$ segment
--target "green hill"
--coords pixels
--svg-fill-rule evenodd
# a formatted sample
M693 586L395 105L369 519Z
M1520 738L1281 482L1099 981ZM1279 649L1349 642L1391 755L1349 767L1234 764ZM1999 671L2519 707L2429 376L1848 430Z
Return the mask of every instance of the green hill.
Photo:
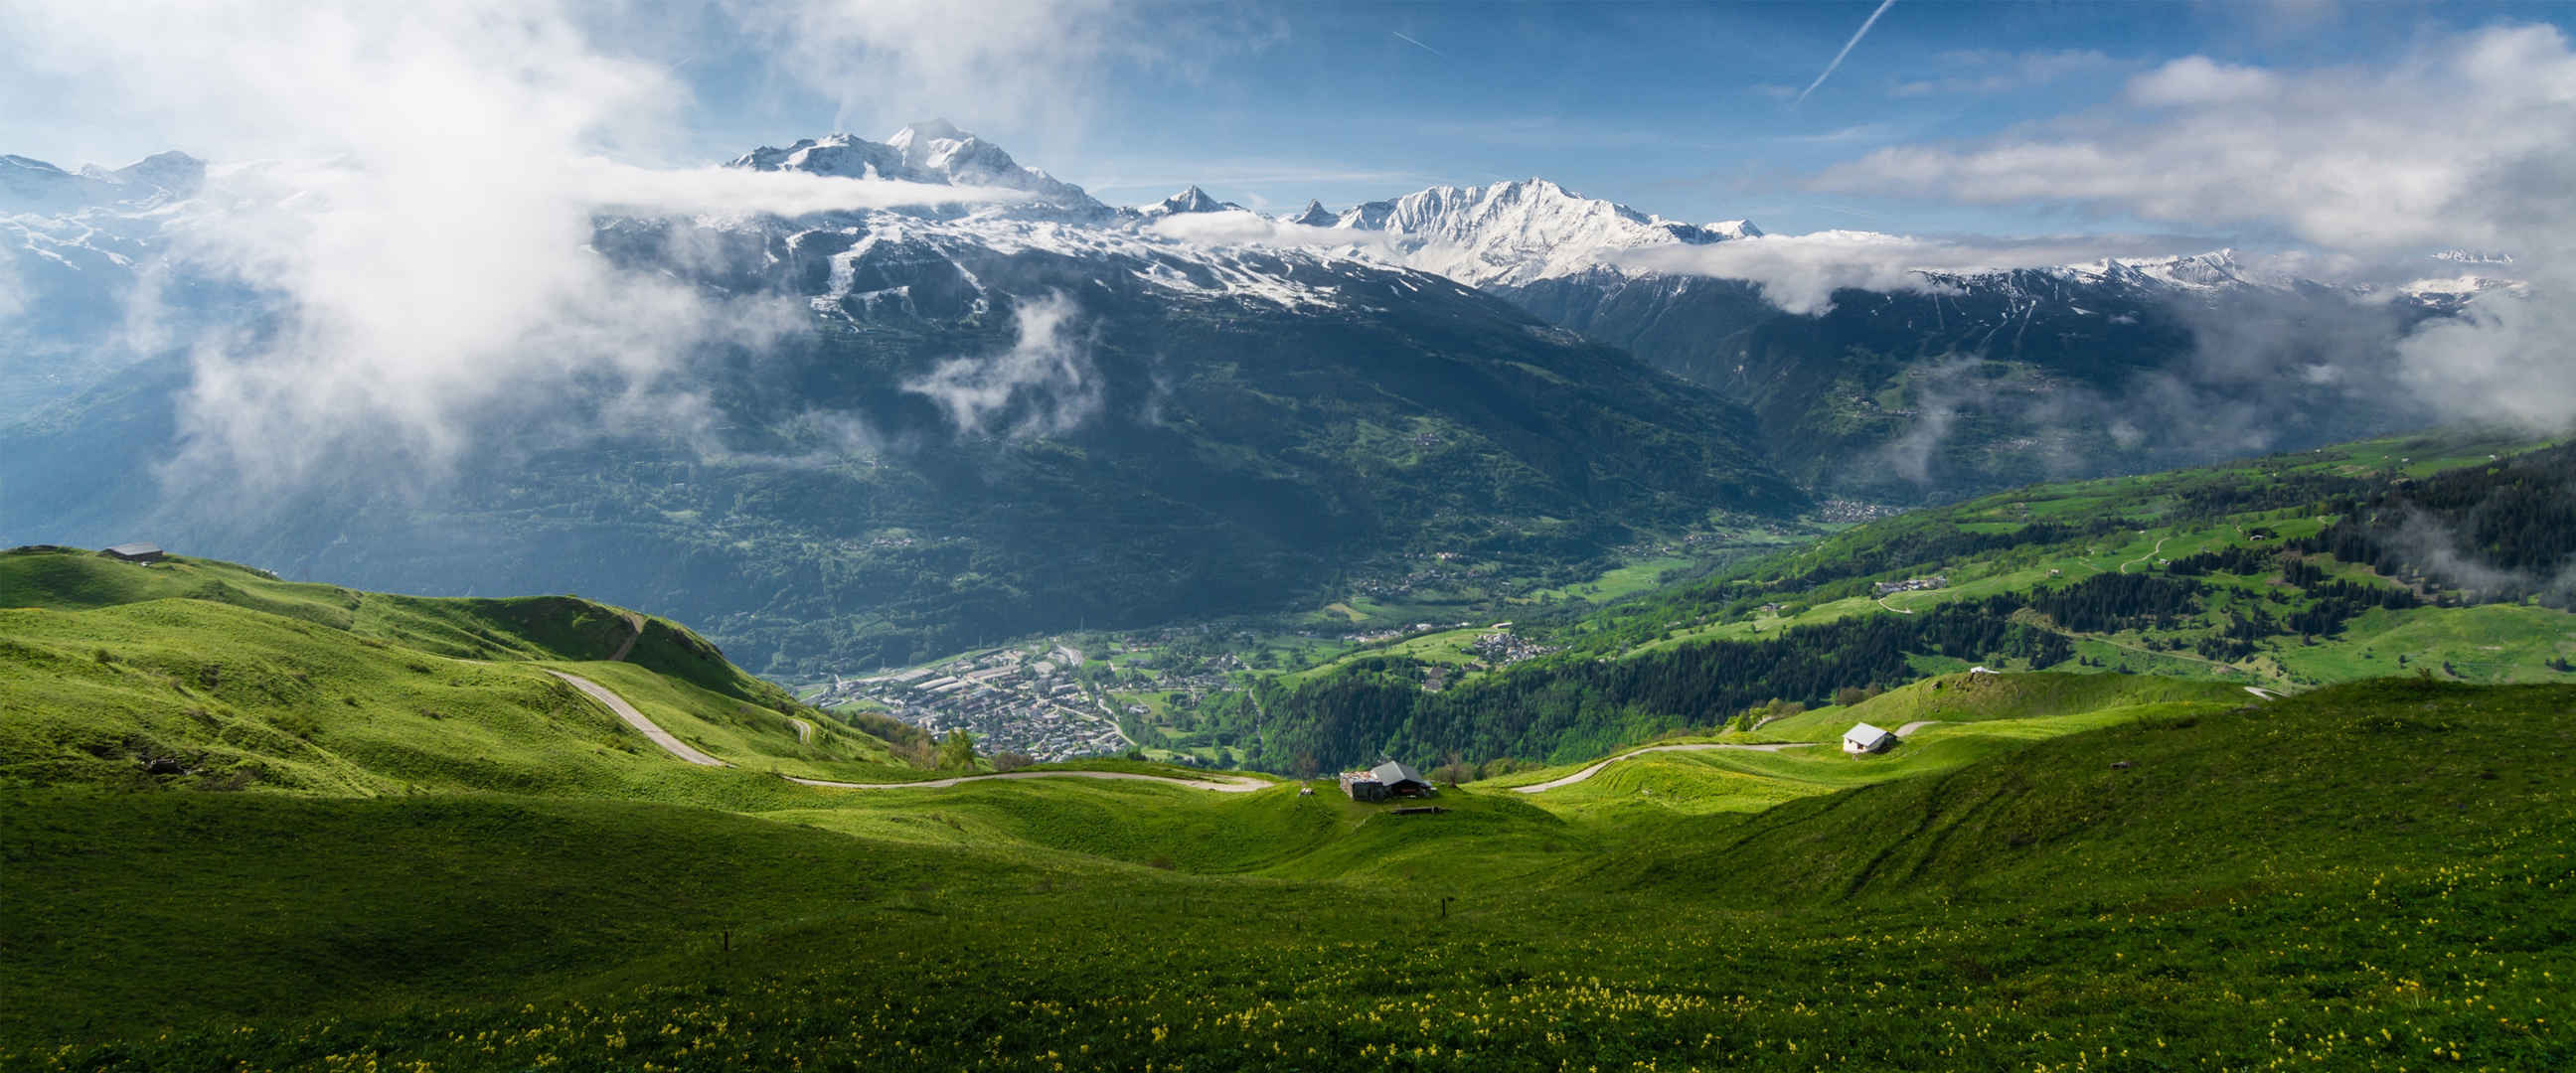
M2034 1068L2557 1068L2576 1056L2560 1007L2576 956L2565 892L2576 883L2575 687L2468 687L2403 679L2150 718L2005 749L1942 770L1833 792L1749 814L1549 813L1505 790L1452 790L1440 815L1404 816L1282 788L1242 796L1062 781L972 785L904 800L949 837L892 834L888 794L814 792L767 817L648 803L483 794L377 797L14 789L0 805L9 876L0 1065L13 1068L469 1068L1250 1067L1557 1068L1568 1063L1781 1069Z
M1947 904L2017 905L2068 897L2149 901L2193 890L2241 894L2296 892L2303 884L2389 869L2412 870L2456 854L2508 865L2518 844L2565 871L2567 838L2537 835L2532 824L2576 808L2576 780L2565 773L2576 756L2576 688L2539 686L2486 689L2394 678L2330 689L2269 704L2141 718L2033 744L2003 762L1975 764L1939 776L1890 781L1749 816L1676 823L1659 833L1665 844L1614 867L1633 870L1633 881L1768 899L1938 896Z
M2458 434L2373 442L2166 474L2038 486L1863 524L1823 541L1566 619L1522 621L1514 632L1555 651L1496 671L1428 676L1428 660L1394 650L1353 654L1322 670L1255 684L1259 705L1203 705L1199 733L1238 744L1252 767L1293 771L1305 756L1326 767L1389 754L1421 761L1565 763L1674 730L1714 730L1781 701L1813 707L1973 666L2197 679L2282 691L2422 671L2444 680L2489 683L2559 681L2576 672L2576 627L2563 567L2576 559L2576 448Z
M677 771L667 755L545 670L567 669L611 686L674 733L750 769L823 777L910 776L885 743L813 716L776 687L741 673L696 634L666 621L571 597L439 601L282 582L241 566L181 557L141 566L68 549L23 549L0 555L0 681L0 780L21 785L182 786L205 789L269 789L340 795L473 790L719 801L764 790L765 774ZM789 719L794 711L818 729L807 742Z

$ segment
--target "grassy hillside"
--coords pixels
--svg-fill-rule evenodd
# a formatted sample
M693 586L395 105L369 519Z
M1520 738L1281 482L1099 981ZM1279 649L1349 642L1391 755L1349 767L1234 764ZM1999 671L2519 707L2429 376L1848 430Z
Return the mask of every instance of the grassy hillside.
M2563 1016L2563 981L2574 971L2576 688L2459 686L2402 679L2121 723L1749 814L1550 813L1508 792L1452 791L1441 816L1405 817L1279 789L1243 797L1040 782L928 792L914 807L955 837L892 835L868 794L818 795L767 819L658 805L474 795L361 799L12 790L0 811L11 889L1 941L0 1067L259 1068L914 1068L1553 1068L1588 1065L1752 1068L2560 1068L2576 1056ZM1263 859L1265 846L1303 846L1296 868ZM1094 818L1131 825L1132 835L1089 834ZM1129 860L1159 843L1175 860Z
M1947 772L2021 748L2031 742L2124 723L2218 712L2258 702L2239 687L2221 683L2136 676L2047 673L1965 673L1932 678L1849 707L1831 706L1768 720L1755 729L1667 736L1638 751L1625 752L1581 781L1528 795L1530 800L1557 815L1600 821L1651 822L1656 817L1755 812L1791 801L1864 786ZM1593 767L1593 760L1514 772L1472 784L1480 790L1517 789L1555 782ZM1839 746L1842 733L1859 722L1905 732L1900 744L1885 753L1847 756Z
M1250 765L1292 771L1307 756L1326 767L1391 754L1422 762L1512 760L1563 763L1676 729L1714 730L1776 700L1814 707L1977 665L2006 669L2151 675L2293 691L2338 682L2421 672L2442 680L2489 683L2561 681L2576 675L2576 597L2559 580L2576 549L2576 449L2465 434L2394 439L2166 474L2039 486L1869 523L1805 547L1566 620L1521 622L1514 632L1555 651L1496 672L1431 680L1438 653L1375 652L1265 684L1260 705L1203 705L1202 734L1243 743Z
M664 621L566 596L513 600L429 600L280 582L243 567L189 558L138 566L66 549L0 554L0 667L0 779L12 784L281 790L346 796L472 790L720 802L779 792L766 772L843 778L913 774L880 742L820 718L809 742L787 720L796 707L782 690L741 673L690 631ZM680 771L665 753L544 669L564 668L613 687L668 730L749 770L715 772Z
M2519 846L2533 850L2532 865L2567 870L2567 838L2536 829L2575 809L2576 688L2532 686L2486 689L2394 678L2224 711L2167 713L2034 744L2002 763L1969 765L1939 776L1891 781L1754 815L1671 824L1660 833L1666 844L1621 865L1635 881L1764 898L1856 898L1937 894L1949 904L2021 905L2078 891L2148 900L2191 889L2242 895L2296 892L2303 883L2461 856L2508 864ZM2562 910L2553 923L2562 930L2576 919ZM1764 861L1753 870L1724 862Z

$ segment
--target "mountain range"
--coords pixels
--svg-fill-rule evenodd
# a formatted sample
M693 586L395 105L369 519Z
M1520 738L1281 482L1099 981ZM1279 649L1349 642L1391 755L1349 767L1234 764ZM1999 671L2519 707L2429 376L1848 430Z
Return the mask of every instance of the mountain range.
M2409 323L2456 309L2459 293L2378 296L2252 273L2226 255L1976 274L1917 273L1920 289L1840 292L1822 315L1785 313L1755 283L1620 267L1620 251L1769 241L1752 222L1679 223L1531 179L1267 217L1190 188L1152 206L1113 207L948 123L916 123L879 143L841 133L741 154L732 168L1018 192L995 202L799 214L597 214L588 247L611 269L778 312L792 331L692 347L679 374L706 410L688 429L620 425L605 392L484 415L448 482L393 491L355 474L246 504L134 478L188 449L191 356L173 347L102 362L138 280L214 322L264 326L281 299L168 252L170 238L226 204L203 193L227 176L178 153L80 173L9 156L0 183L0 237L30 314L6 330L27 359L0 442L11 538L106 544L149 531L168 544L381 588L463 593L561 588L670 612L705 629L756 670L904 662L987 638L1080 624L1132 624L1291 606L1439 552L1531 576L1599 562L1610 547L1732 515L1783 516L1826 494L1920 502L2045 477L2137 470L2239 450L2341 440L2419 420L2402 397L2355 407L2354 387L2277 359L2212 371L2212 324L2330 325L2262 345L2317 350L2388 345Z
M1442 276L1325 251L1203 246L1168 238L974 141L910 131L882 144L840 138L749 154L739 164L1028 190L1025 204L773 216L598 216L589 246L616 271L668 278L799 319L797 328L762 346L719 342L691 350L678 374L705 410L689 429L629 426L612 419L613 391L480 414L449 479L434 488L389 488L364 470L250 499L202 494L220 475L134 480L186 451L192 369L185 353L151 353L13 421L0 437L0 476L11 490L10 536L29 541L154 539L299 574L328 573L390 588L459 593L563 589L664 608L705 630L748 666L777 673L906 661L1026 631L1315 606L1337 581L1395 572L1439 552L1532 577L1599 561L1610 547L1707 523L1713 511L1775 517L1802 509L1807 497L1753 453L1745 410ZM128 221L191 207L88 207Z

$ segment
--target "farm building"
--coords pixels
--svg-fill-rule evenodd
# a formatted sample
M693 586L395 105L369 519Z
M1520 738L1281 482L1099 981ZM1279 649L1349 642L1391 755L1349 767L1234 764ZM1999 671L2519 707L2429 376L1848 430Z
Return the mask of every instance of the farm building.
M1341 788L1351 799L1361 801L1377 801L1395 797L1415 797L1430 796L1434 788L1416 770L1400 762L1389 761L1366 771L1344 772L1338 777Z
M1843 738L1843 748L1846 753L1858 755L1882 752L1896 744L1898 739L1893 732L1861 722L1847 731Z
M154 544L137 542L118 545L104 549L99 553L103 556L123 561L149 564L161 560L165 553Z

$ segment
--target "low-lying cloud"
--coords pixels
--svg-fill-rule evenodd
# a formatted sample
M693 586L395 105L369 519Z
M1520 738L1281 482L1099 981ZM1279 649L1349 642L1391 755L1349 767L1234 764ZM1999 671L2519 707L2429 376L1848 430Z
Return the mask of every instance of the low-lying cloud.
M1214 212L1173 214L1147 224L1146 231L1162 237L1206 246L1254 246L1288 248L1346 248L1384 254L1394 249L1383 232L1290 223L1249 211L1231 210Z
M770 339L797 324L792 307L617 268L591 248L596 214L779 216L913 205L960 205L1016 195L1005 191L717 168L658 169L617 162L611 156L648 156L675 128L688 96L671 68L607 37L594 12L562 0L469 0L423 5L314 5L276 0L214 0L178 6L105 0L0 14L0 32L41 76L78 82L102 126L128 115L205 138L191 149L217 155L270 154L266 163L215 168L199 200L172 213L152 282L212 284L257 297L263 313L251 323L213 323L166 300L185 286L143 287L138 340L180 350L195 368L180 408L180 468L201 467L253 486L288 484L368 459L392 477L433 477L498 421L525 421L536 411L685 422L695 403L679 371L699 347Z
M1013 439L1058 435L1075 429L1102 410L1102 380L1090 358L1091 339L1078 330L1079 310L1073 299L1058 291L1038 298L1020 301L1014 311L1016 338L1010 349L991 355L947 359L925 375L905 382L901 389L934 401L961 436L994 436Z
M2069 210L2272 236L2301 247L2277 258L2282 267L2383 286L2443 273L2423 253L2459 247L2510 250L2513 266L2471 265L2477 274L2515 276L2522 285L2480 292L2457 319L2425 322L2405 337L2375 383L2427 401L2439 418L2501 420L2561 431L2576 417L2576 254L2576 67L2567 34L2556 26L2526 23L2433 36L2388 65L2275 70L2189 55L2133 77L2118 102L1980 141L1885 148L1820 173L1810 185L1828 191ZM1705 250L1658 251L1636 263L1757 281L1784 309L1818 310L1831 285L1914 287L1898 267L1941 267L1951 251L1830 234L1770 247L1732 242Z
M2024 239L1930 238L1834 229L1802 235L1767 235L1703 245L1662 245L1612 253L1605 260L1628 268L1749 281L1760 288L1765 299L1792 314L1815 315L1831 310L1834 291L1847 288L1877 291L1945 292L1950 286L1924 273L1967 274L2102 260L2166 257L2197 251L2195 241L2164 236L2076 236Z

